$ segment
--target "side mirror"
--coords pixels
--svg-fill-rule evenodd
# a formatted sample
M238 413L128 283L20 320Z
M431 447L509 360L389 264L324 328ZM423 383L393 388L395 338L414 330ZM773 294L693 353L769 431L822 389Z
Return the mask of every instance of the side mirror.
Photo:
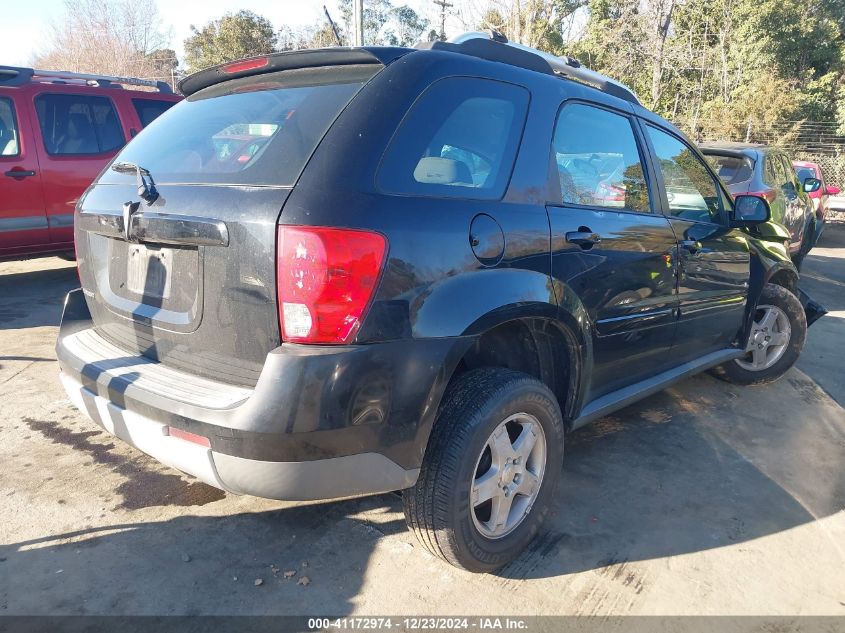
M806 178L803 182L803 188L805 192L809 193L813 193L817 191L821 188L821 180L814 178Z
M826 194L832 196L836 196L841 192L840 188L833 186L828 186L826 189Z
M750 195L739 195L735 197L734 210L734 219L738 224L751 226L769 221L771 217L771 212L769 204L767 200L761 197Z

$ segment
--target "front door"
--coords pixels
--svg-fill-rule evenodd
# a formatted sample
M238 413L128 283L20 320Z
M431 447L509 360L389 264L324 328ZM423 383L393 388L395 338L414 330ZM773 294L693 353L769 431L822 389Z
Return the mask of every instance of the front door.
M676 292L674 276L676 241L668 220L660 213L652 195L636 131L629 114L573 101L564 105L559 114L554 137L553 155L561 191L560 203L548 206L552 238L552 272L558 292L572 292L587 310L594 333L592 381L588 401L658 373L672 364L670 351L675 325Z
M30 123L26 111L10 97L0 95L0 255L13 255L19 252L25 252L27 248L47 243L49 236L48 224L45 210L38 159L32 139Z
M750 270L750 259L748 243L742 230L730 228L728 218L728 198L705 162L679 137L650 125L644 125L657 162L655 170L660 177L664 210L669 218L677 239L680 262L678 278L679 320L672 354L680 361L695 360L709 353L730 347L743 326Z

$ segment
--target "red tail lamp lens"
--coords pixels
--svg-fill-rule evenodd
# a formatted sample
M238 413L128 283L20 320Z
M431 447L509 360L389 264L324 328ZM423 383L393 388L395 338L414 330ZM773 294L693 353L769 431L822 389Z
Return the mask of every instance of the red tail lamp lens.
M387 247L386 239L381 234L365 231L333 228L280 226L278 230L277 271L279 314L284 341L307 343L341 344L350 342L358 331L381 275Z

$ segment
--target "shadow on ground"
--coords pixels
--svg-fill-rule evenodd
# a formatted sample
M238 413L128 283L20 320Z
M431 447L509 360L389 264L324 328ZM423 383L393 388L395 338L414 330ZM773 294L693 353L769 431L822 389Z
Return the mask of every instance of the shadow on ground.
M61 267L25 272L13 272L0 274L0 297L4 298L0 304L0 330L59 325L64 298L69 291L80 286L75 266L61 261Z

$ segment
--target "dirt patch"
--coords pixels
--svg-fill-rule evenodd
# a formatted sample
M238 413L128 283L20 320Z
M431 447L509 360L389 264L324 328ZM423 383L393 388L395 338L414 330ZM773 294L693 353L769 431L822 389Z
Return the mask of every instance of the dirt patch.
M662 424L671 421L672 417L665 410L649 409L642 412L641 417L651 424Z
M122 501L117 507L132 510L156 506L202 506L225 498L225 492L200 482L187 482L179 475L163 473L152 469L145 463L148 458L140 456L136 457L128 457L114 451L115 444L94 442L91 438L106 435L101 431L74 431L55 422L26 417L24 421L30 429L39 433L56 443L68 446L85 452L98 464L109 466L112 471L127 479L114 490L122 496Z

